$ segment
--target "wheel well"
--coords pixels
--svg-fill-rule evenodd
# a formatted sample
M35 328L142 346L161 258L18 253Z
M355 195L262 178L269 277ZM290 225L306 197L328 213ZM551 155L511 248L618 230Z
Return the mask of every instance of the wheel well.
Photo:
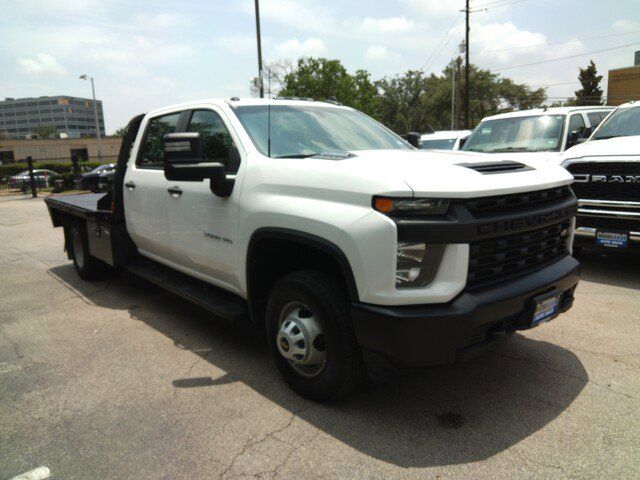
M333 244L325 240L307 234L278 231L257 233L249 244L247 260L247 284L249 305L252 321L257 322L262 322L270 291L277 280L289 273L302 270L315 270L327 273L341 281L351 300L356 302L358 298L357 289L351 268L343 252Z

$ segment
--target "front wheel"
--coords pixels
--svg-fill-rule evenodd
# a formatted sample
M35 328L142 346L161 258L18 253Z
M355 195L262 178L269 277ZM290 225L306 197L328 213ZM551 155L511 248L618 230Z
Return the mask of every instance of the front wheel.
M278 281L271 292L266 311L266 326L269 345L277 366L286 381L294 391L307 398L318 401L331 401L351 393L360 383L363 376L360 351L356 343L349 312L349 301L339 281L328 274L314 271L302 271L287 275Z

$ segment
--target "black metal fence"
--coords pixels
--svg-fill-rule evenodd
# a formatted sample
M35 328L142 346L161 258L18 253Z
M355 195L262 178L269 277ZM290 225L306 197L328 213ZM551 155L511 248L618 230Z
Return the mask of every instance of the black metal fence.
M101 165L111 163L117 163L117 156L104 156L83 158L74 156L67 158L45 158L35 159L28 157L24 159L0 163L0 196L13 195L29 195L36 197L39 192L59 192L72 190L76 188L74 180L84 173L88 172Z

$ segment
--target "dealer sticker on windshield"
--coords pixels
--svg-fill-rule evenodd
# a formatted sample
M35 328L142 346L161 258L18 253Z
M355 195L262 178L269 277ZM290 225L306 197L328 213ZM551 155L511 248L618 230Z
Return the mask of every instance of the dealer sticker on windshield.
M536 326L541 323L551 320L557 315L559 306L560 294L558 294L539 300L534 299L535 305L534 313L531 326Z
M613 232L597 231L595 241L597 245L612 248L626 248L628 244L628 233Z

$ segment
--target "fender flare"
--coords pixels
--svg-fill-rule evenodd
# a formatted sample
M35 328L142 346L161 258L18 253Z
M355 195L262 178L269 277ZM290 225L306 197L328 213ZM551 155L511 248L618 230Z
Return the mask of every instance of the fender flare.
M252 251L255 245L259 240L268 239L278 239L292 241L315 248L327 254L337 262L346 284L350 300L355 302L359 301L357 286L355 280L354 274L348 259L342 250L335 244L321 237L301 231L291 229L276 227L264 227L258 229L253 233L249 242L247 250L246 275L248 292L251 292L252 287L251 282L251 274L250 270Z

